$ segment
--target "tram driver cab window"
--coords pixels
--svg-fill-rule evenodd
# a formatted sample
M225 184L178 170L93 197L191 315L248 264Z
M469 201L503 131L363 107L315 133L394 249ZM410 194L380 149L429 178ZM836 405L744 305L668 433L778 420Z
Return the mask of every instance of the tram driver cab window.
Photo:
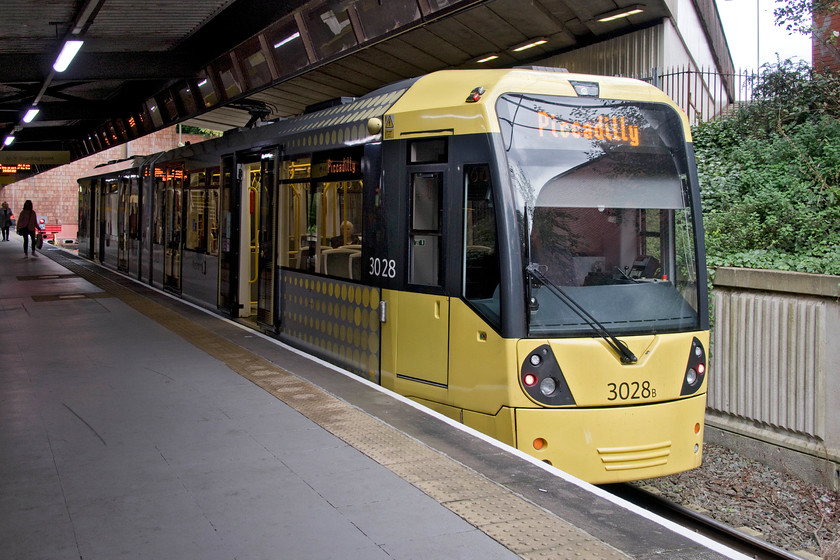
M492 185L489 165L465 165L465 204L464 297L494 326L500 326L500 270L498 252L498 242Z

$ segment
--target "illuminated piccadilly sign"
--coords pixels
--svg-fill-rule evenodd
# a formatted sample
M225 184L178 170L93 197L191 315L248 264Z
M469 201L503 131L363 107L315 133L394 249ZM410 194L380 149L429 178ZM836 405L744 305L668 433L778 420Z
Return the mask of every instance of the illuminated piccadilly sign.
M639 127L635 125L627 125L624 117L599 115L595 121L571 122L541 110L538 114L538 128L540 137L550 134L558 138L567 138L572 137L618 143L628 143L636 148L640 144Z

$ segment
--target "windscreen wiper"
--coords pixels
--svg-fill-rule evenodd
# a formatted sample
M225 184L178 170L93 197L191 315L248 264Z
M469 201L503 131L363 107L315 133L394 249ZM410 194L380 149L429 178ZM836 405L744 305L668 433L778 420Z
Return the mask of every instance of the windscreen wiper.
M620 359L623 364L630 364L635 363L639 360L635 355L623 342L618 339L583 307L572 298L561 288L548 279L539 269L539 264L532 263L527 266L526 271L547 288L561 300L591 328L606 341L609 346L617 353Z

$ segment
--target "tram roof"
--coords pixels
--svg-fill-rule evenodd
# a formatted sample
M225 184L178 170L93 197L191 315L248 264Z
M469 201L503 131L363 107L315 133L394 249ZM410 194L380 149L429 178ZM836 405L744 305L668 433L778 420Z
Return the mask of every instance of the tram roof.
M598 19L617 9L614 0L395 0L383 3L366 0L289 0L281 3L256 0L52 0L45 2L6 0L0 6L0 138L14 133L15 143L2 149L7 152L68 152L73 160L179 122L222 131L243 126L251 119L276 119L302 114L307 106L343 96L358 97L391 83L446 68L507 67L523 65L675 19L668 0L640 0L631 6L640 12L607 22ZM713 49L718 49L723 66L731 62L712 0L691 0L701 15ZM81 50L66 72L57 73L51 65L67 39L84 40ZM26 111L34 106L41 111L31 123L22 122ZM546 42L526 50L514 50L538 39ZM481 65L477 61L488 53L500 57Z

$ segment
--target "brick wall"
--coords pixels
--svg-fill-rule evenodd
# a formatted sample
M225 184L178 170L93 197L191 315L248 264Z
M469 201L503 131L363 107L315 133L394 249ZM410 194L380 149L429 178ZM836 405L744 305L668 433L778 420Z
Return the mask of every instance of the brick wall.
M179 136L176 127L171 127L130 142L47 171L26 179L5 185L0 185L0 201L7 201L16 216L19 213L25 200L31 199L37 216L46 218L48 223L63 225L59 238L76 238L78 214L78 178L94 174L95 166L110 161L138 155L147 155L175 148L179 145ZM203 136L181 135L180 141L196 143L203 140Z
M817 71L822 71L826 69L832 70L836 72L840 72L840 37L834 36L833 33L840 31L840 14L834 14L830 16L814 16L814 33L812 37L812 64Z

